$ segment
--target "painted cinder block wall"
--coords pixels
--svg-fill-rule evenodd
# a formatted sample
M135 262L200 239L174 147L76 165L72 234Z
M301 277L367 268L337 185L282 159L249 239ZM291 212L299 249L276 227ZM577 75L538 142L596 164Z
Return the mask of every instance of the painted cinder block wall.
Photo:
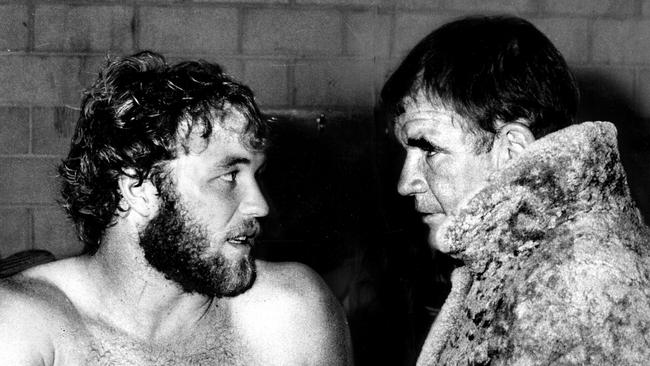
M590 119L599 118L598 113L616 116L620 110L639 121L635 131L644 131L650 120L650 0L278 0L114 0L33 0L15 1L1 0L0 5L0 258L24 249L45 248L60 258L78 253L82 248L55 201L57 197L54 167L67 149L80 101L81 90L95 77L97 69L106 55L122 55L145 49L160 51L170 59L203 58L221 63L229 72L254 88L262 108L317 109L337 108L371 111L379 89L389 73L413 45L433 28L450 19L473 13L511 13L530 19L553 40L579 75L585 75L584 89L593 97ZM644 139L638 138L631 153L642 183L650 164ZM636 195L647 202L644 189L638 189Z

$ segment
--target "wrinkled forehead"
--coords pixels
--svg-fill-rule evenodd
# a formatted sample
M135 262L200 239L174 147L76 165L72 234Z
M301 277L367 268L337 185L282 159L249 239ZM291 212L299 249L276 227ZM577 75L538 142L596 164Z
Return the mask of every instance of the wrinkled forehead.
M393 130L396 137L404 136L409 130L415 126L422 127L428 126L434 128L439 124L448 125L455 127L459 127L463 132L471 132L471 123L455 111L453 107L446 104L439 98L435 96L429 96L423 90L419 90L418 92L402 99L402 104L401 113L393 119Z
M428 98L423 92L419 92L415 95L405 97L402 101L401 113L394 118L394 129L396 132L403 129L411 123L415 121L430 120L433 124L437 118L446 117L453 117L454 113L443 105L438 99L432 98Z

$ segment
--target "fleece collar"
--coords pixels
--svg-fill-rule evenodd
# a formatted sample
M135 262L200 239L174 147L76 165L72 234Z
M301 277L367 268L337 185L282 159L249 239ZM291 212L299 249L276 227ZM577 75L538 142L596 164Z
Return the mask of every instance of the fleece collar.
M610 122L585 122L550 134L530 144L522 154L502 169L492 174L486 186L462 206L457 215L451 216L439 228L437 240L448 254L464 261L472 271L481 271L489 261L497 257L514 257L524 254L538 245L553 229L582 212L597 210L614 210L626 205L632 205L624 171L618 153L615 128Z

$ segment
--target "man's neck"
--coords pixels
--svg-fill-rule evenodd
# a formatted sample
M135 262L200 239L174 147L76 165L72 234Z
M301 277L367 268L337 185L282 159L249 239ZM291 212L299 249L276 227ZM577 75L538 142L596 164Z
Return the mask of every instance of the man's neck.
M214 301L223 301L196 294L184 293L180 287L149 266L138 244L129 242L128 238L106 234L106 239L94 255L80 258L83 262L88 273L88 281L92 285L96 304L85 309L93 309L89 316L137 338L163 341L179 335L194 328L217 305Z

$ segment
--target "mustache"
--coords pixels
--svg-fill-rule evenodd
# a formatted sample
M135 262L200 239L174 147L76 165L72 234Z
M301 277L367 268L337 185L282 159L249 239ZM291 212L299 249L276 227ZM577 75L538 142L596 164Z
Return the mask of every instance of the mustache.
M259 223L256 219L250 219L252 220L247 220L236 226L228 230L226 237L231 238L240 237L238 236L256 237L261 233L261 227Z

